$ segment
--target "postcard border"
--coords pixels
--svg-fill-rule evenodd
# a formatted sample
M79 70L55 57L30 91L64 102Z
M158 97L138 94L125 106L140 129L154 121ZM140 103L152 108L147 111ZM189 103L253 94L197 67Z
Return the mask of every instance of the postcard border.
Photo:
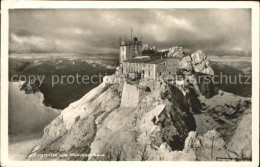
M222 1L216 2L207 2L203 1L199 2L191 1L180 2L166 1L142 1L83 1L61 1L15 1L2 1L1 6L2 4L1 18L2 22L1 27L1 91L1 166L29 166L35 166L71 166L75 165L80 166L93 165L101 167L110 166L122 166L126 167L142 165L151 167L160 165L165 166L185 166L189 165L198 166L214 166L218 167L219 165L226 166L258 166L259 162L259 3L251 1L252 2L226 2ZM183 8L251 8L252 14L252 78L253 76L252 92L252 162L211 162L205 161L201 162L187 161L179 162L181 161L148 161L144 162L134 161L110 162L76 161L57 161L59 162L51 161L9 161L8 157L8 101L8 37L9 31L8 27L9 21L8 10L11 9L30 9L36 8L61 9L84 8L88 9L95 8L140 8L170 8L174 9Z

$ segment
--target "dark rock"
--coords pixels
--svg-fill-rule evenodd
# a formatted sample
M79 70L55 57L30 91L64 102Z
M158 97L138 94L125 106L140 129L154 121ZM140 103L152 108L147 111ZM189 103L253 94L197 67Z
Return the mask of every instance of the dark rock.
M31 94L31 93L33 94L40 91L40 81L36 80L34 81L30 81L24 82L20 89L21 90L25 91L26 94Z
M177 87L169 85L165 91L166 95L163 96L167 96L169 97L164 100L170 99L166 106L165 110L159 115L159 121L158 121L161 131L161 135L164 142L168 143L173 150L182 150L184 146L184 143L185 139L190 131L194 131L196 130L196 126L195 119L192 113L194 108L196 104L192 107L194 100L189 97L184 96L183 94Z
M219 90L215 85L212 80L212 76L211 75L201 74L203 73L198 73L196 76L198 85L200 90L200 93L207 98L209 98L213 97L213 96L218 94L218 90Z

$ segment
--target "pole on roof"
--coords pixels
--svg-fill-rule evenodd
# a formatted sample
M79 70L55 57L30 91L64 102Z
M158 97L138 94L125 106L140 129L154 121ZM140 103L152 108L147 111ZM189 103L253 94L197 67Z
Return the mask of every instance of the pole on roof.
M133 40L132 38L132 34L133 30L131 25L131 40Z

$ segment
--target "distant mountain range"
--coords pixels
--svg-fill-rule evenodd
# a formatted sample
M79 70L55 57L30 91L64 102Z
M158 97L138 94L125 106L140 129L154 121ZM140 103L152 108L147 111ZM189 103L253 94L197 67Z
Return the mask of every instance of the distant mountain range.
M15 75L23 75L27 76L31 75L40 76L45 76L44 82L39 89L44 95L44 103L48 106L50 106L58 109L62 109L68 106L73 101L77 100L90 90L99 84L88 83L90 84L76 84L78 83L69 84L67 81L62 84L58 84L53 87L52 84L52 76L55 75L62 76L62 75L66 76L71 75L75 76L77 74L82 75L86 75L91 76L101 74L102 76L114 74L116 66L118 66L118 62L113 56L99 55L94 55L84 56L80 55L80 57L70 55L62 56L58 56L53 55L45 56L38 57L36 58L31 55L22 55L18 56L12 57L9 60L9 80L11 80L11 77ZM98 81L100 78L94 78L94 81Z

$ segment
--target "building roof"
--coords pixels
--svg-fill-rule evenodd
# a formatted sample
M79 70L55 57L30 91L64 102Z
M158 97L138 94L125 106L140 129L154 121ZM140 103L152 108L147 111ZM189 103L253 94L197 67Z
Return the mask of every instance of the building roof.
M122 62L135 63L144 63L152 60L149 59L129 59Z
M150 61L145 63L150 64L158 64L167 60L168 59L153 59Z
M161 59L131 59L123 61L123 62L134 63L138 63L153 64L158 64L167 60L169 58L165 58Z

